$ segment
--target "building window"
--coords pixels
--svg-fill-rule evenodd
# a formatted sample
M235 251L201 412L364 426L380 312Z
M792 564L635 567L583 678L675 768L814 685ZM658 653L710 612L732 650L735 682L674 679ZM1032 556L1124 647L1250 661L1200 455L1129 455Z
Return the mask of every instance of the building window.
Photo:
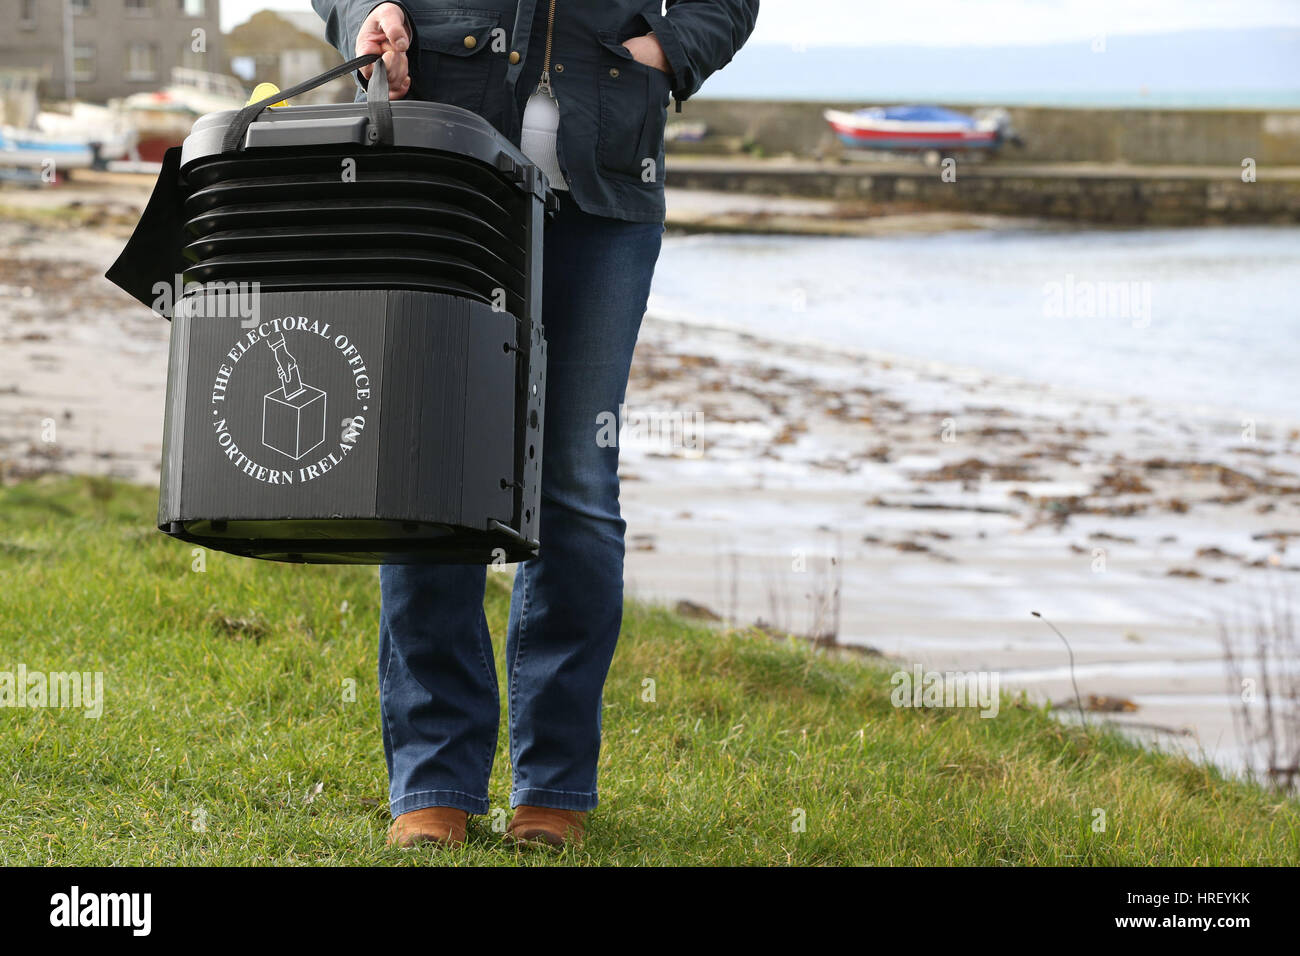
M143 81L156 79L158 71L158 53L155 45L148 43L131 43L128 48L127 53L126 78L130 80Z
M37 11L37 0L21 0L20 5L20 12L19 16L20 26L25 29L33 29L36 27Z
M93 82L96 74L96 60L95 49L93 45L74 45L73 50L73 79L77 82Z
M69 0L71 8L74 14L78 16L89 15L93 14L92 4L92 0Z
M206 14L206 0L178 0L178 4L182 13L188 16L195 17L204 17Z
M125 0L125 10L128 15L134 15L138 16L151 14L153 4L152 0Z

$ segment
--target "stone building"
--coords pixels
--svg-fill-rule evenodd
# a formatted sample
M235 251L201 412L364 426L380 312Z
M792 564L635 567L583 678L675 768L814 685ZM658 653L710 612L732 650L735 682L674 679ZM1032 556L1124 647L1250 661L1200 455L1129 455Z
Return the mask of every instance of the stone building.
M78 99L97 102L166 86L174 67L186 67L223 73L227 70L219 24L220 0L0 0L0 68L40 70L42 98L63 99L71 92Z
M341 62L338 52L324 40L324 22L313 12L297 12L278 10L263 10L230 31L225 38L224 51L229 58L231 68L250 88L259 82L271 82L283 90L317 75ZM349 75L293 99L294 104L348 102L354 98L356 87L354 79Z

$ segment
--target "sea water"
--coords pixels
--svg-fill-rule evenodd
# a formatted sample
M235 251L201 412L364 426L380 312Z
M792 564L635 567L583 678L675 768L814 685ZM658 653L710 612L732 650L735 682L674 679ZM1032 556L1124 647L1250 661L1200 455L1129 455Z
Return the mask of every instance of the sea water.
M1224 416L1300 421L1300 227L1225 227L1145 230L1061 229L967 230L940 234L850 238L701 235L667 238L658 264L650 305L653 315L743 328L756 334L924 359L1115 396L1137 396Z

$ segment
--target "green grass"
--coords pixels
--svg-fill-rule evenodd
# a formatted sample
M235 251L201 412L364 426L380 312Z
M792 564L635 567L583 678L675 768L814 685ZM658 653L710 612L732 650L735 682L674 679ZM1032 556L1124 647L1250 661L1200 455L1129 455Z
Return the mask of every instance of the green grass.
M1067 728L1039 709L1006 701L997 719L979 719L973 711L894 709L887 671L753 633L717 634L654 608L630 605L605 697L600 808L592 815L586 847L557 856L504 848L488 816L473 819L469 846L457 851L400 851L384 847L386 784L378 721L375 655L378 603L376 569L283 566L207 552L205 572L193 571L191 549L152 530L153 490L89 479L59 479L0 488L0 670L104 671L105 705L97 721L73 710L5 708L0 715L0 863L9 864L895 864L1252 864L1294 862L1300 855L1298 805L1180 758L1143 751L1110 734ZM488 617L499 646L508 606L504 576L489 574ZM495 809L508 806L508 760L500 751L490 798ZM1094 807L1106 811L1105 832L1093 832ZM655 702L641 700L646 678L655 680ZM355 681L355 702L343 699L348 680Z

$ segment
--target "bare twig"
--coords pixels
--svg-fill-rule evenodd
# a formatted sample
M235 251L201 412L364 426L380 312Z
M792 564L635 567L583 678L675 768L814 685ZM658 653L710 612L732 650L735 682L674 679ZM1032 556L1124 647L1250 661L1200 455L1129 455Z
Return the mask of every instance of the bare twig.
M1089 730L1079 690L1075 676L1075 663L1072 649L1064 634L1052 623L1037 611L1030 611L1033 616L1042 620L1058 635L1066 647L1069 658L1070 679L1073 686L1080 718L1085 730Z

